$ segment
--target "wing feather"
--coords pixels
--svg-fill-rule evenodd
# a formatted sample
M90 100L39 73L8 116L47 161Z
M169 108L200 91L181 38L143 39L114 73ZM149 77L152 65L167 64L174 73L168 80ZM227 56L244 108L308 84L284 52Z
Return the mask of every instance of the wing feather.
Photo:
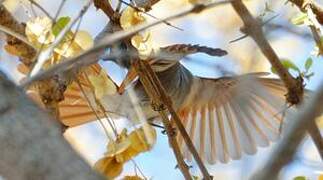
M180 113L184 108L191 118L180 115L185 121L189 120L190 122L185 124L188 130L193 142L204 159L212 165L218 161L225 163L232 159L240 159L243 153L250 154L256 153L258 146L264 147L269 145L271 141L277 140L279 136L279 128L283 118L281 112L285 106L285 99L286 89L281 81L273 78L263 78L263 74L254 73L252 74L234 77L226 77L218 79L210 79L194 77L190 92L178 109ZM190 154L185 147L185 143L181 140L181 148L186 150L184 156L191 160Z

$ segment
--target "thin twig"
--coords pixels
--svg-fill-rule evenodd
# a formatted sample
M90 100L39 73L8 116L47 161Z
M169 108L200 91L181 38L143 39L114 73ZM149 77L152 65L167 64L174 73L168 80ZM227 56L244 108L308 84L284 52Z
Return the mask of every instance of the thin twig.
M141 12L154 19L158 20L160 19L155 16L145 11L144 11L141 9L133 5L122 0L120 0L118 1L132 8L137 11ZM166 21L163 22L163 23L178 30L183 31L185 30L183 29L173 25L170 23Z
M172 117L172 119L175 123L189 150L192 154L196 162L197 162L198 166L202 173L205 180L210 180L212 179L205 166L196 149L193 143L181 121L176 111L174 110L172 101L168 95L167 95L165 90L157 76L154 72L149 63L144 61L143 63L147 72L151 79L152 83L154 83L156 87L155 89L158 93L161 102L168 110Z
M90 6L93 3L91 2L93 1L89 0L83 7L81 11L79 13L68 25L64 27L60 34L56 37L53 43L45 50L40 53L38 58L37 59L36 63L32 69L30 73L30 76L33 76L38 73L41 69L43 65L51 55L57 45L63 40L65 36L70 30L87 11Z
M23 36L20 34L16 32L15 32L8 28L4 26L0 25L0 31L1 31L5 33L18 39L26 44L32 48L36 51L38 49L32 45L34 44L32 44L27 40L25 36Z
M288 102L293 105L302 103L303 95L304 91L303 82L301 78L294 79L291 75L282 64L279 59L277 55L266 39L263 33L261 26L257 20L253 18L253 17L248 10L241 0L236 0L231 3L236 12L237 12L243 21L245 29L247 34L250 35L257 44L263 53L267 58L271 64L277 71L278 74L284 83L288 90L287 99ZM318 131L316 131L311 128L317 128L315 122L309 122L307 123L314 123L308 127L311 135ZM320 134L316 134L313 140L319 140L319 142L315 142L315 144L321 144L322 138L316 138L321 136ZM320 146L316 146L320 153L321 151Z
M323 8L318 4L314 1L312 0L290 0L288 1L296 5L302 12L306 12L308 10L305 8L309 7L311 8L313 12L316 16L317 19L319 23L323 25Z
M166 109L163 108L158 110L161 117L163 123L168 137L169 142L172 148L178 164L179 168L181 171L184 177L189 180L192 179L192 178L189 172L189 169L184 160L178 144L176 138L176 136L174 132L174 129L168 118L168 114L166 110ZM135 67L138 73L140 80L142 83L147 93L154 102L156 106L161 107L163 106L161 100L158 95L156 90L153 85L153 81L149 78L147 71L145 71L145 67L141 62L142 61L138 61L139 63L136 64Z
M33 0L29 0L30 3L35 6L43 12L46 16L52 20L54 20L54 18L47 12L49 11L47 11L39 4L37 2Z

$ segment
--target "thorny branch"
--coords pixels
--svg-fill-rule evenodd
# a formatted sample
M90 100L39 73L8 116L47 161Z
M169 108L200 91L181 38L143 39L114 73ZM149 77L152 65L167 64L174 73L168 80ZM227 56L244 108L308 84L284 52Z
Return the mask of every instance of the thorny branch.
M238 14L244 22L244 28L246 33L251 36L256 43L275 69L287 88L288 89L287 100L290 104L299 104L302 102L304 90L303 84L303 80L300 78L293 78L290 73L286 70L280 61L278 56L268 42L265 37L262 30L261 26L257 20L252 16L246 7L241 0L236 0L231 3L233 7ZM317 148L320 153L321 157L323 157L322 151L323 147L323 140L320 133L318 128L315 123L315 121L307 122L311 125L306 126ZM275 170L278 170L285 164L282 164L279 168ZM286 144L282 146L286 148Z

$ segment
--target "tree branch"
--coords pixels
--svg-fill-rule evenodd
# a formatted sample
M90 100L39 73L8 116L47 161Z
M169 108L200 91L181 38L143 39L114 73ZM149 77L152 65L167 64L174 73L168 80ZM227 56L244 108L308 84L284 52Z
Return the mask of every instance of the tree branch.
M158 111L160 115L166 131L167 133L168 139L173 151L177 161L179 169L180 169L185 179L191 180L192 178L189 172L189 169L184 160L178 144L176 139L176 135L172 126L168 118L168 114L160 97L159 91L154 86L155 81L153 81L150 77L148 72L147 72L145 64L140 60L139 59L137 64L136 62L134 66L135 68L138 73L140 80L143 85L145 89L145 90L153 102L151 103L156 107L152 107Z
M150 80L150 84L151 83L153 88L146 88L146 92L149 94L153 94L155 96L150 96L150 97L154 102L156 101L160 108L167 108L167 109L171 115L172 119L175 123L188 148L192 154L200 169L202 173L205 180L211 180L212 178L203 163L203 162L193 144L189 136L178 115L174 109L172 104L172 100L170 98L166 93L164 88L159 80L157 76L153 71L149 63L144 61L138 60L139 61L135 62L135 67L138 72L141 71L143 72L147 71L147 74L142 74L141 76L147 76L146 78ZM139 67L136 68L136 63L140 64L142 69L138 68Z
M316 16L317 19L319 23L323 25L323 8L318 4L314 1L312 0L290 0L288 1L296 5L302 12L306 12L308 10L305 8L309 7L311 8L313 12Z
M290 2L296 5L300 10L308 15L308 17L312 23L311 25L308 25L312 33L314 41L315 41L317 46L319 49L319 55L323 55L323 43L321 40L321 29L320 24L323 25L323 9L317 4L314 1L310 0L290 0ZM315 17L312 16L314 13Z
M109 18L112 21L114 21L116 13L115 12L110 3L110 1L106 0L93 0L94 4L97 9L101 9Z
M89 179L98 180L103 178L93 171L89 165L78 155L64 139L61 133L58 123L54 121L33 102L26 96L22 90L17 88L13 83L8 80L2 72L0 72L0 94L2 95L0 99L0 142L1 146L0 157L0 174L6 179L18 180L21 179L48 179L50 180L63 179L84 180Z
M263 33L262 28L259 22L255 19L253 17L248 10L241 0L236 0L231 3L233 7L238 14L244 22L244 28L246 33L252 37L271 64L275 69L287 88L288 92L287 97L287 101L292 105L296 104L300 104L302 102L304 90L303 84L303 80L300 78L293 78L289 72L284 67L280 61L278 55L274 51L265 37ZM308 123L312 123L312 125L306 125L307 129L312 137L313 140L317 146L318 151L320 152L321 157L323 157L322 150L322 138L316 125L314 121L312 122L309 121ZM281 166L280 167L275 169L280 171ZM282 147L286 147L285 145Z

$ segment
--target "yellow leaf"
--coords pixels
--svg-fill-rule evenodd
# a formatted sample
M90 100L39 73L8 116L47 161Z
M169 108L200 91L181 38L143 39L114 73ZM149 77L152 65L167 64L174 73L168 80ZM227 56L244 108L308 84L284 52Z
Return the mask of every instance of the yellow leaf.
M323 180L323 174L321 174L320 176L319 174L318 180Z
M127 7L122 13L120 19L120 24L123 29L128 29L132 27L140 24L144 22L145 22L145 18L143 17L141 12L139 12L136 10L130 7Z
M102 174L110 178L114 178L121 174L121 173L123 169L123 163L118 163L114 157L103 157L105 158L100 159L95 163L94 168L96 170Z
M88 49L92 48L94 43L92 38L90 34L86 31L78 31L75 36L75 40L74 40L78 45L79 46L81 47L83 51Z
M49 44L53 42L55 38L55 37L52 32L52 21L47 17L37 17L31 20L26 23L25 33L27 37L28 40L33 44L38 47L42 44Z
M105 156L109 157L114 156L123 152L129 148L131 144L131 143L127 137L126 130L127 129L124 129L115 142L109 142L108 147L107 146L108 151L105 154Z
M141 34L136 35L131 38L131 42L134 47L138 50L139 57L144 60L150 57L153 51L153 46L152 42L151 33L146 33L143 35L139 35Z
M115 84L107 75L103 69L102 68L99 75L89 75L89 80L94 89L96 98L99 99L106 95L111 95L117 93L117 88Z
M7 45L4 46L4 48L6 51L8 53L15 56L20 56L21 54L17 49L15 46L12 46L7 44Z
M61 43L53 50L56 52L56 53L67 58L75 56L81 53L82 51L81 47L77 45L77 44L73 42L71 44L71 41L65 41Z
M131 148L132 148L139 152L143 152L147 151L151 149L152 145L149 144L146 139L145 136L143 129L144 128L139 128L129 134L129 138L131 142ZM150 126L151 134L154 140L155 142L156 140L156 133L154 128Z

